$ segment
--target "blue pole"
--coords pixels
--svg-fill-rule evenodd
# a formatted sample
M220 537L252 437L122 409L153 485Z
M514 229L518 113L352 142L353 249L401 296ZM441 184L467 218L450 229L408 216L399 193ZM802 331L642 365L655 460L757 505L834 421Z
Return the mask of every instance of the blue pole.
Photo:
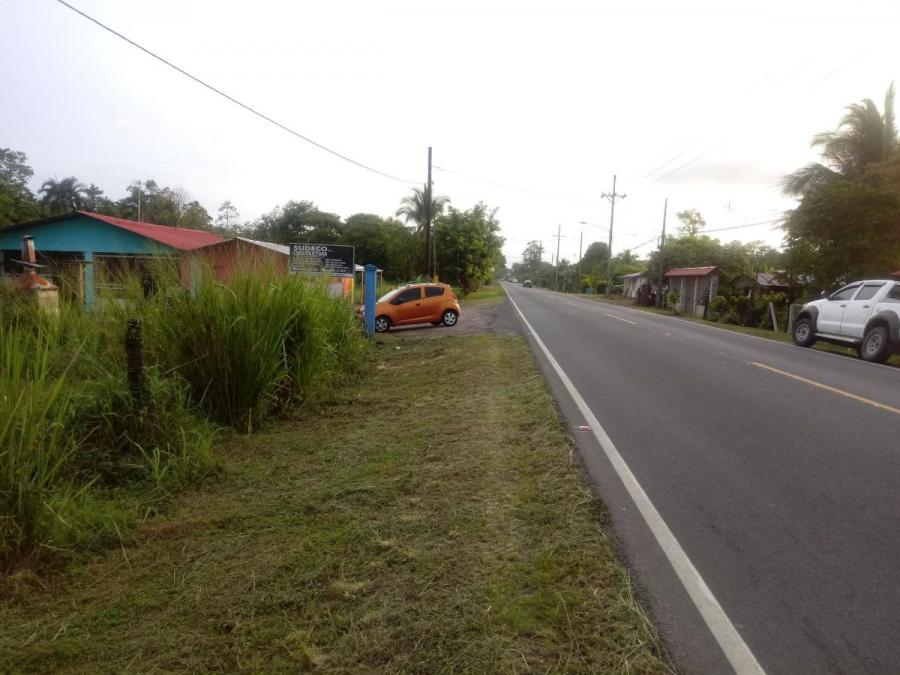
M375 319L376 291L377 278L376 280L377 266L370 264L365 265L364 280L364 291L365 295L364 300L365 330L367 336L370 337L375 333Z

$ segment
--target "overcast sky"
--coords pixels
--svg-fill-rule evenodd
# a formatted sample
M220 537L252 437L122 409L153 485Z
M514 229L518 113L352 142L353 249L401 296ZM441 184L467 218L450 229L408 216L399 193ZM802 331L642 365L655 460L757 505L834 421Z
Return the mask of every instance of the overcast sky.
M448 0L330 0L326 2L175 0L71 0L72 4L182 67L303 134L357 160L413 183L389 180L342 161L262 121L171 70L52 0L0 0L0 146L25 151L35 172L34 189L46 178L74 175L117 198L138 177L185 189L212 213L228 198L248 221L290 199L307 199L344 217L359 211L391 216L411 185L425 181L427 145L434 147L435 190L463 209L480 200L498 207L508 261L513 262L532 238L554 251L557 225L562 227L561 258L576 259L581 229L585 243L606 239L606 230L578 223L609 224L609 204L601 198L617 173L619 190L628 196L617 205L614 250L635 247L644 256L655 246L666 196L673 228L676 210L700 208L710 229L771 220L792 204L780 196L779 178L816 157L808 146L812 134L835 127L845 105L869 96L879 102L900 69L900 2L755 0L747 2ZM781 232L766 224L716 233L721 239L781 243Z

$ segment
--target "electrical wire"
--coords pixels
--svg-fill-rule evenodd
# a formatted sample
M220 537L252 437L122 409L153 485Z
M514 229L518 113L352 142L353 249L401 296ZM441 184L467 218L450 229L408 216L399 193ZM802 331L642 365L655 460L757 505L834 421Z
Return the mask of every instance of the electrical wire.
M403 183L417 185L420 181L406 180L379 170L345 155L322 144L294 130L235 98L169 61L70 4L64 0L55 0L60 4L167 66L200 85L269 123L310 144L358 167L389 179Z

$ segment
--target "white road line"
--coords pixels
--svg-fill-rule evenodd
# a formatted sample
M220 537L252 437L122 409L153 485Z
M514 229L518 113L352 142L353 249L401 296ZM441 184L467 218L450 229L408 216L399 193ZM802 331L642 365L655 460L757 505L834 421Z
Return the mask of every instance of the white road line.
M637 322L612 314L604 312L605 316L607 316L628 323L632 325L638 325Z
M594 435L683 585L725 655L738 674L761 674L765 672L673 534L625 461L585 401L511 296L509 300L547 359L590 427Z

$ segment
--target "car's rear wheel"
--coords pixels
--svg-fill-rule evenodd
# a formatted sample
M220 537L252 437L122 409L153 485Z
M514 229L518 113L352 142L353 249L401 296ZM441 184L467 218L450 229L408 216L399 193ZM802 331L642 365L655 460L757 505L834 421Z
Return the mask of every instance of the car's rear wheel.
M804 317L797 320L794 325L792 333L792 338L795 344L802 347L811 347L816 341L816 339L811 319Z
M451 327L456 325L458 321L458 313L453 310L446 310L442 316L442 322L444 326Z
M390 319L386 316L380 316L376 317L375 322L375 331L379 333L383 333L388 331L391 327L391 323Z
M876 326L867 331L860 346L860 355L863 360L876 363L883 363L889 359L891 354L891 348L888 329L884 326Z

